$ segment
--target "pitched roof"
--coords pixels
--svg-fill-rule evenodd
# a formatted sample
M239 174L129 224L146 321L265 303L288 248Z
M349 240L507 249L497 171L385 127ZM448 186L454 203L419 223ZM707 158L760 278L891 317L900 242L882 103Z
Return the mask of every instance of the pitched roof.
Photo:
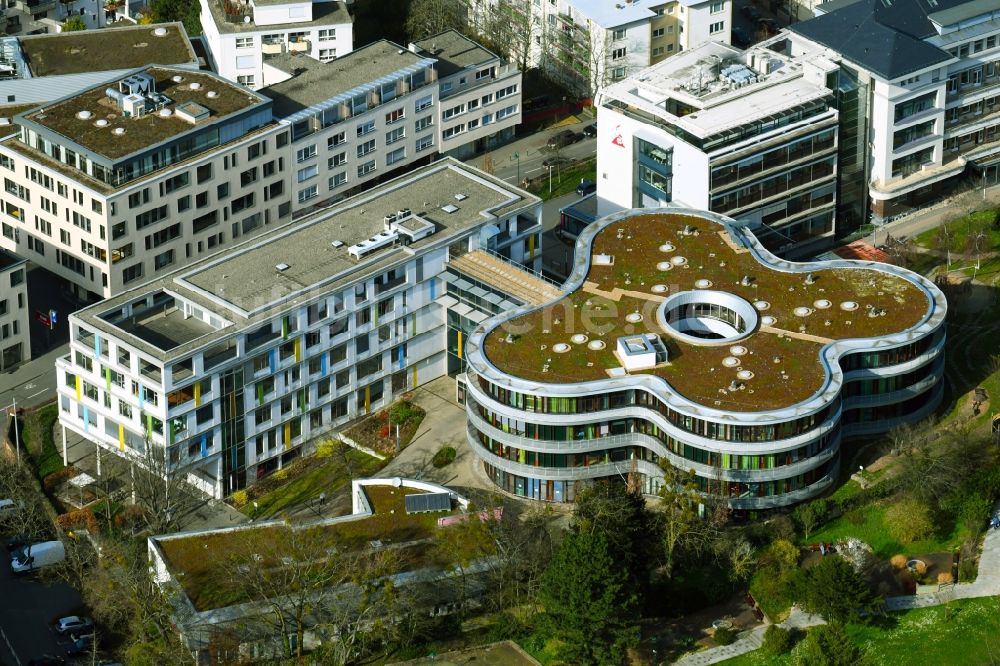
M937 33L929 18L929 14L966 4L969 0L933 0L935 7L926 0L858 0L810 20L791 25L789 30L840 53L848 60L886 79L896 79L918 70L949 60L951 56L945 51L922 40Z

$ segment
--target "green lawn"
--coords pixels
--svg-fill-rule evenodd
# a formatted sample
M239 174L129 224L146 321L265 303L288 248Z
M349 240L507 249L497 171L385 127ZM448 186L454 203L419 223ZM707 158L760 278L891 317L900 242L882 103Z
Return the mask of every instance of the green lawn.
M377 459L354 449L348 449L343 456L331 456L326 463L311 469L301 476L256 499L259 508L255 511L252 501L240 509L244 514L261 519L271 517L283 510L317 498L322 493L329 495L350 483L352 478L362 478L368 476L380 467L382 462Z
M974 229L983 228L987 235L982 247L984 251L991 249L1000 249L1000 228L995 228L991 225L997 211L991 209L972 213L951 222L946 225L951 235L948 247L952 252L960 252L966 249L969 232ZM938 243L939 227L935 227L918 235L915 240L918 245L929 248L936 248Z
M890 614L885 621L873 626L848 625L848 633L853 641L862 651L862 662L868 666L892 666L919 664L931 666L970 665L982 665L994 663L1000 648L997 637L1000 632L1000 597L953 601L950 612L941 606ZM723 662L726 666L785 666L793 663L793 656L770 657L758 650Z
M565 195L574 192L583 178L596 182L596 162L592 161L584 164L562 169L557 173L556 169L552 168L552 191L549 193L549 179L540 180L537 186L530 188L533 193L546 200Z
M886 503L880 502L859 507L823 525L812 533L809 538L799 540L802 545L824 542L835 543L850 537L855 537L869 544L877 556L886 559L898 553L928 553L954 550L968 536L962 528L956 527L950 533L939 535L904 546L900 544L890 535L885 520Z
M23 434L24 442L36 469L39 478L42 479L63 467L62 457L54 442L52 432L53 427L58 418L58 408L56 404L50 404L26 415L24 422L24 430Z

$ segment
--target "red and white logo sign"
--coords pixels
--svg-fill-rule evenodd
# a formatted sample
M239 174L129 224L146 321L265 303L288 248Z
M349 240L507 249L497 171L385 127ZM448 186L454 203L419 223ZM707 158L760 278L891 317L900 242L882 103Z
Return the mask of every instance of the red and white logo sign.
M624 144L621 132L619 131L620 123L615 129L616 134L612 140L612 144L620 147L624 148Z

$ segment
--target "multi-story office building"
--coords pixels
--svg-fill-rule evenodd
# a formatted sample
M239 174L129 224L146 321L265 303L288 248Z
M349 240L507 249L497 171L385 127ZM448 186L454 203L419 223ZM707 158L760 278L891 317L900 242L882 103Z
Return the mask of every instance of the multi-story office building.
M295 174L293 207L300 213L358 191L369 184L442 153L466 155L509 138L520 121L521 75L493 54L451 30L406 49L388 40L377 41L332 62L323 63L299 56L274 57L266 67L283 67L287 79L260 91L274 101L274 115L291 128L291 156Z
M345 2L320 0L277 1L269 0L201 0L201 23L214 70L227 79L255 90L286 77L278 70L270 70L264 65L270 57L286 54L305 54L324 63L345 55L353 49L353 21Z
M732 2L728 0L675 0L646 3L623 0L617 3L600 0L552 0L548 2L532 2L528 0L488 0L477 4L471 18L480 33L493 36L494 42L508 44L513 58L528 66L543 68L582 94L594 94L600 88L681 51L710 40L728 43L732 24Z
M456 277L452 265L464 260L476 267L493 262L529 276L497 255L537 265L535 248L541 229L540 199L451 159L445 159L301 220L164 275L70 316L70 354L57 362L61 424L111 452L140 459L151 454L212 496L224 496L271 472L301 453L304 444L331 428L389 403L395 395L461 367L463 338L457 318L479 322L508 302ZM484 298L483 311L474 314L474 298Z
M768 249L787 255L807 256L833 240L837 182L838 118L834 94L826 85L826 73L837 66L823 59L798 60L780 54L764 45L744 51L709 41L604 89L598 96L598 166L597 191L600 214L624 208L657 206L670 201L731 216L754 227Z
M327 64L302 57L287 56L272 61L275 66L284 66L290 77L261 92L273 99L275 116L291 128L292 169L295 207L300 214L360 189L363 185L433 154L438 143L437 126L438 89L434 59L416 54L386 40L380 40Z
M740 510L756 510L787 506L824 493L838 476L841 442L853 437L874 435L930 415L942 399L946 304L943 294L924 277L891 265L841 260L798 264L780 260L763 248L746 226L716 214L668 206L655 213L634 210L616 213L588 227L578 239L574 269L561 294L544 305L527 305L483 322L468 339L466 376L459 378L466 397L469 443L498 487L519 496L554 502L573 501L579 481L637 474L645 493L655 493L662 481L661 462L694 473L698 489Z
M832 11L788 28L791 54L838 63L838 88L856 96L857 133L871 142L868 150L863 140L859 146L863 160L855 176L868 187L858 198L870 200L870 209L876 220L908 211L952 189L965 175L981 186L1000 182L1000 19L995 5L971 0L950 0L939 2L861 0L855 3L835 4Z
M27 260L0 248L0 372L11 369L20 363L29 360L31 356L28 301L27 303Z
M19 37L0 37L0 102L7 105L37 104L75 94L117 77L123 77L133 70L153 63L198 71L199 63L181 23L124 27L103 31L81 31Z
M80 297L107 297L244 237L291 216L286 181L288 130L272 122L270 100L210 73L163 67L147 67L125 77L52 102L17 116L19 135L0 140L0 172L5 186L0 196L0 246L18 252L44 268L68 280Z
M436 151L441 154L462 159L494 148L513 139L516 125L520 123L522 74L517 67L504 61L497 55L454 30L450 30L409 45L410 50L435 59L434 67L437 73L438 98L436 123L438 136Z

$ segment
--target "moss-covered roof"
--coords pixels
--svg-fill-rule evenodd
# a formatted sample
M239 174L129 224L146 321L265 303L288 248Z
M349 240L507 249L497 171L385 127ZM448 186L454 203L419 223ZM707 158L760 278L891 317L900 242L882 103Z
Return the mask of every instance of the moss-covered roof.
M876 337L901 332L919 323L930 307L929 299L915 281L873 268L823 268L821 263L811 269L811 284L807 284L807 273L782 271L762 263L752 252L738 244L720 224L706 218L673 214L637 215L611 224L593 237L592 254L613 256L612 265L591 265L582 287L551 304L505 322L488 334L484 341L485 356L501 371L533 382L572 383L609 378L609 371L623 367L615 352L618 337L648 332L659 334L668 349L668 363L641 372L662 376L678 394L707 407L742 412L763 411L789 406L807 399L822 387L826 376L819 354L823 346L836 339ZM657 310L669 295L701 288L731 293L757 306L760 324L749 336L733 344L708 339L697 345L676 338L658 324ZM626 318L638 312L643 319L632 324ZM569 351L555 352L555 344L569 345ZM753 372L750 378L736 378L740 370ZM591 349L591 342L604 342L604 349ZM745 386L730 391L733 380Z

